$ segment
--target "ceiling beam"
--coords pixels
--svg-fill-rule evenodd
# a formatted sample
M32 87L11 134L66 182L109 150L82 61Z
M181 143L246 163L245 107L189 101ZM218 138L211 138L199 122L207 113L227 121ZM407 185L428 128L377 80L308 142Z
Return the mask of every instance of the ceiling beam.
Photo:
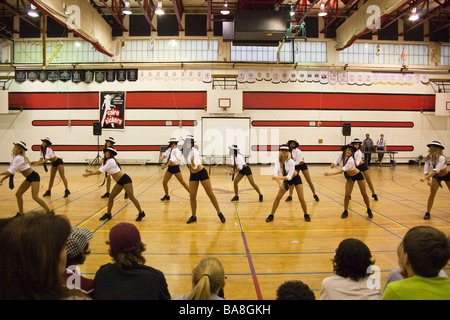
M148 0L144 0L144 5L142 5L141 0L136 0L139 6L151 28L152 31L156 31L156 29L152 22L152 21L154 14L154 4L152 1Z
M184 29L182 25L182 18L184 11L183 3L182 0L171 0L173 4L175 12L178 22L179 27L179 31L184 31Z
M123 31L127 32L128 30L123 24L121 12L121 9L119 12L119 6L116 0L111 0L114 8L116 11L115 13L113 9L108 5L106 0L100 0L105 7L111 14L121 27ZM120 12L119 14L117 13Z

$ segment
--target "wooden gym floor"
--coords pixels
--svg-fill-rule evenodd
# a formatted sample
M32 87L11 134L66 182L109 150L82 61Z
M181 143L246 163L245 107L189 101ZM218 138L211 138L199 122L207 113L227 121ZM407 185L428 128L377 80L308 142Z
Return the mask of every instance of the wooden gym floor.
M100 266L111 261L106 243L109 231L115 224L124 221L136 224L146 245L145 259L147 264L160 270L165 274L172 297L188 293L191 287L191 270L203 257L212 256L218 257L223 263L227 277L224 291L226 299L275 299L278 286L288 280L301 280L310 286L318 300L323 278L333 275L331 260L340 241L347 238L358 238L367 244L381 272L381 288L383 290L388 272L397 266L396 248L407 230L417 225L430 225L450 235L450 194L446 186L438 191L430 221L423 220L428 194L428 185L419 181L423 174L423 167L404 165L393 167L370 166L371 176L379 199L376 203L371 197L371 205L374 216L372 220L367 219L366 209L357 185L354 187L347 220L339 218L343 210L344 176L324 177L323 172L331 170L327 165L309 165L311 176L321 202L314 201L309 185L304 184L304 194L312 221L308 223L304 221L298 198L294 193L293 201L288 203L281 201L273 222L266 224L265 219L269 214L278 188L275 181L271 180L272 169L268 166L251 165L255 180L264 196L264 202L258 202L258 196L245 177L240 183L239 202L230 202L234 195L232 183L223 166L212 167L211 182L222 211L227 220L226 224L221 224L213 207L200 185L198 195L198 222L188 225L184 222L191 216L188 194L173 176L169 184L171 200L163 202L159 200L164 194L162 186L163 171L156 165L124 165L123 170L133 178L134 191L147 216L140 222L134 222L138 212L130 200L125 200L122 192L116 199L113 209L113 219L107 222L97 220L106 210L107 200L99 198L105 191L105 187L99 187L103 180L102 176L81 177L87 165L64 165L71 195L67 199L63 199L64 188L58 174L50 197L45 199L57 214L67 215L74 226L89 228L95 234L90 244L91 252L81 270L86 277L93 277ZM0 198L1 207L0 218L9 217L16 214L17 208L14 194L5 183ZM47 188L49 174L40 167L35 169L41 176L41 196ZM24 198L24 211L37 210L38 206L32 199L28 191ZM189 180L188 168L183 167L182 171L185 181ZM16 187L24 180L20 174L16 176ZM5 171L8 165L0 165L0 170ZM445 271L450 275L448 264Z

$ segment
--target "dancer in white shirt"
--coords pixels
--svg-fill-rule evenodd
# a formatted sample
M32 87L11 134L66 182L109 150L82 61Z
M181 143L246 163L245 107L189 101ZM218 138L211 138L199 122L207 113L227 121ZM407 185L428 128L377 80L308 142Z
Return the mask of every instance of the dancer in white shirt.
M160 161L161 163L164 159L168 159L162 169L168 168L166 172L163 179L163 188L165 193L164 197L159 200L163 201L166 200L170 200L169 192L168 183L173 174L183 187L189 192L189 187L184 180L179 166L182 161L182 154L177 145L179 141L175 138L170 138L168 148L165 153L161 156Z
M433 206L435 196L439 187L443 188L442 187L442 181L446 182L445 183L450 191L450 171L447 166L447 161L445 155L443 154L444 146L438 141L434 141L426 146L429 148L428 155L424 158L425 162L424 171L425 176L421 179L422 182L426 181L430 187L430 192L427 204L427 211L424 217L425 221L426 220L430 219L430 212Z
M0 185L2 185L5 179L9 178L9 185L10 189L14 189L14 183L13 181L15 173L20 172L26 179L21 184L15 194L19 210L15 216L19 216L24 214L23 203L23 195L31 186L31 192L33 200L37 202L46 212L54 214L53 210L50 209L43 199L40 198L38 194L40 186L40 177L38 173L32 169L24 152L27 151L26 144L22 141L20 141L16 143L15 142L12 151L12 159L10 163L10 166L7 171L0 173L0 175L4 176L0 181Z
M299 174L295 169L295 165L294 160L290 158L289 149L288 145L282 145L279 152L279 156L275 165L274 177L273 175L272 179L276 181L279 187L278 192L274 201L270 215L266 218L266 222L270 222L274 220L274 215L281 199L288 190L291 185L295 187L304 215L305 221L310 222L311 218L307 212L307 208L303 193L303 186L301 178Z
M145 217L145 213L142 210L139 201L135 198L134 193L132 181L130 177L125 173L121 169L115 158L117 151L113 148L109 147L104 150L105 156L102 166L96 171L86 169L86 173L82 176L87 177L93 175L98 175L106 173L111 175L115 182L116 180L116 185L114 186L108 199L108 203L107 212L98 220L110 220L112 217L111 211L113 206L115 197L124 189L130 199L138 210L138 216L135 221L141 221Z
M70 194L68 187L68 182L65 176L64 163L62 159L56 156L53 150L50 146L52 145L51 139L47 137L40 140L42 141L40 149L41 153L40 161L34 161L30 164L33 166L43 164L46 172L47 170L46 164L49 160L51 163L50 176L48 188L43 195L43 197L51 196L51 191L54 181L57 172L58 172L65 187L65 191L64 198L67 198Z
M355 138L351 143L357 150L354 155L354 157L357 169L360 170L363 174L366 181L372 193L372 199L373 197L375 201L379 201L373 185L367 163L363 161L363 154L361 150L362 142L357 138Z
M298 173L302 172L313 194L315 201L319 201L319 199L315 192L315 188L310 176L309 171L307 164L303 161L302 156L302 151L298 148L299 144L296 139L290 139L287 144L289 148L291 153L291 157L295 163L295 169ZM289 190L289 194L285 201L287 202L292 201L292 196L294 187L292 185Z
M342 153L337 158L334 163L331 164L331 168L336 168L334 167L339 166L342 168L340 170L332 172L325 172L324 176L330 176L344 173L346 179L345 190L344 207L344 211L341 216L341 218L348 218L348 206L353 187L356 180L360 189L361 194L367 207L367 212L369 219L373 218L372 212L370 208L370 203L369 198L367 194L363 174L356 167L354 156L356 149L353 145L344 145L342 148Z
M248 180L259 196L259 202L263 202L263 196L261 193L259 188L254 181L254 180L250 166L245 162L244 156L240 153L237 145L233 145L228 149L230 149L229 162L228 166L231 166L234 170L228 174L233 175L234 184L234 188L235 196L230 201L239 201L238 190L238 185L244 176L247 176ZM236 173L236 177L234 176Z
M192 216L185 222L189 224L197 221L197 217L196 213L197 209L197 193L200 182L214 207L221 222L225 224L226 220L221 211L217 199L213 191L207 170L204 167L201 162L199 151L194 147L195 143L193 136L189 135L184 141L183 150L184 163L187 165L191 173L189 181L190 200Z

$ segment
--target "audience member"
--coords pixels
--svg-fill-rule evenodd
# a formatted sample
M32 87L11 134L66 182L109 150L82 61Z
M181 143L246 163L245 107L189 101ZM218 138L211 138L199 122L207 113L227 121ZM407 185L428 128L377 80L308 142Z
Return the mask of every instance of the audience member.
M387 285L391 282L396 281L403 280L408 277L407 276L406 271L401 267L397 267L391 270L387 278L383 292L386 290ZM401 242L400 242L397 249L397 254L398 262L399 266L402 265L401 264L400 260L403 247L403 243ZM442 277L448 278L448 276L442 268L439 273L439 276Z
M93 297L94 286L93 279L89 279L81 275L80 276L78 265L82 265L85 261L88 254L90 254L89 243L92 239L93 236L91 231L86 228L82 228L72 227L71 232L66 244L67 257L66 268L64 275L68 288L75 288L87 295Z
M141 241L141 237L139 231L135 225L123 222L116 225L110 230L109 239L109 253L114 262L101 266L97 272L94 279L94 299L99 300L170 300L170 295L165 277L161 271L145 265L145 259L142 254L145 250L145 246Z
M297 280L290 280L292 281L287 281L280 285L277 291L277 296L276 300L315 300L315 296L309 286L301 281Z
M450 238L441 231L429 226L419 226L411 229L407 232L403 240L399 260L401 272L405 279L403 280L390 282L387 286L382 297L383 300L450 300L450 278L438 276L441 270L447 263L450 258Z
M192 270L192 291L185 295L175 297L174 300L224 300L223 292L223 288L225 284L225 273L221 263L217 258L211 257L202 259L198 265Z
M0 268L1 272L0 283L0 300L57 300L90 299L77 290L68 290L63 278L66 262L66 252L65 245L71 229L70 222L64 215L51 215L38 211L13 219L3 229L0 235Z
M349 238L342 241L336 250L335 256L333 260L333 269L337 276L328 277L323 280L321 289L320 300L379 300L381 296L380 290L368 284L370 273L370 268L374 263L370 250L361 240Z

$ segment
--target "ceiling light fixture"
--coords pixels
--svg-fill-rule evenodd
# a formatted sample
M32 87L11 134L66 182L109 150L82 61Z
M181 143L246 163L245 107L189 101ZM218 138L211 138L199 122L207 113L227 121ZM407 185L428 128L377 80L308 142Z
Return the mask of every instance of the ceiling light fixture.
M224 7L220 12L222 15L226 15L230 14L230 10L228 8L228 4L229 3L225 2Z
M162 7L162 2L158 2L157 9L156 7L155 12L157 15L161 15L165 13Z
M293 16L295 15L295 12L291 2L288 3L288 4L290 7L290 15Z
M31 11L30 9L27 13L30 17L37 17L39 16L37 12L36 11L35 12L36 8L33 4L30 4Z
M320 10L319 8L320 12L319 10L318 16L327 16L327 13L325 5L322 1L320 4Z
M124 4L124 10L123 8L122 13L128 15L132 14L132 11L130 9L130 4L127 0Z
M409 20L414 21L418 20L419 19L419 15L417 13L417 8L414 8L411 10L412 14L409 18Z

